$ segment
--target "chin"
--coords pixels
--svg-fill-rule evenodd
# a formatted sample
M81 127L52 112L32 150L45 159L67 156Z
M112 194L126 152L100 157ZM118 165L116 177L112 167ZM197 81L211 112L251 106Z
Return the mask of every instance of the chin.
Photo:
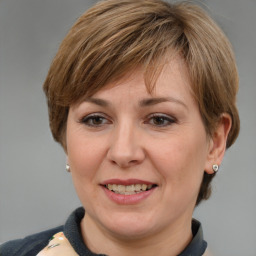
M102 220L105 227L107 229L113 234L115 234L119 239L122 238L126 240L132 240L142 238L149 235L155 229L152 221L148 220L151 218L145 216L145 214L142 216L139 214L130 213L132 214L125 213L127 214L121 213L123 214L114 214L107 220Z
M145 226L142 226L132 227L128 225L126 226L118 226L116 225L115 227L111 228L112 233L119 239L122 239L127 241L130 240L136 240L144 238L150 234L150 228Z

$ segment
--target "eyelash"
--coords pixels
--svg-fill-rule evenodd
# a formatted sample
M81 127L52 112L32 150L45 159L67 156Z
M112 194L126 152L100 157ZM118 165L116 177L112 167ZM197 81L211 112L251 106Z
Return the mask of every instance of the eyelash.
M84 117L80 120L80 123L82 123L90 127L100 127L106 124L106 123L103 123L97 124L94 123L92 122L98 119L99 122L99 119L106 121L107 121L107 123L110 123L110 121L108 121L108 120L105 116L101 114L95 113L96 114L91 114Z
M157 113L150 115L148 118L148 119L147 123L151 124L152 126L161 127L166 127L171 125L175 123L176 123L176 119L167 115L162 114L158 113ZM163 122L165 123L163 124L158 125L154 123L152 125L150 122L150 121L155 120L156 122L157 118L159 122L159 119Z
M154 113L154 114L149 115L144 123L152 126L159 127L166 127L171 125L177 122L178 121L174 118L167 115L162 114L158 113ZM106 124L110 124L111 122L103 114L97 113L93 113L95 114L91 114L84 117L80 120L80 123L87 125L88 127L99 128L105 125ZM162 124L156 124L155 121L162 122ZM96 120L96 123L92 123L95 122ZM100 120L100 124L99 122Z

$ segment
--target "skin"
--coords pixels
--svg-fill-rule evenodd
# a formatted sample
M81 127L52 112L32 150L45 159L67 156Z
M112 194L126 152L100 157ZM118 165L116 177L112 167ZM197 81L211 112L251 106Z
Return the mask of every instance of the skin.
M178 255L188 244L192 240L191 225L191 220L197 197L204 172L212 173L212 165L221 163L225 148L227 136L232 122L227 114L223 115L212 138L207 136L198 107L190 92L190 84L186 66L181 58L176 57L166 65L157 81L156 88L152 95L147 92L144 82L142 70L137 69L120 81L114 84L108 85L90 98L79 104L70 107L67 123L66 139L67 143L67 155L75 188L80 199L86 210L86 214L81 224L82 235L87 246L96 253L104 253L112 256L119 255ZM139 203L122 205L111 200L106 195L101 185L104 181L113 178L125 180L130 179L137 179L147 181L157 185L153 192Z

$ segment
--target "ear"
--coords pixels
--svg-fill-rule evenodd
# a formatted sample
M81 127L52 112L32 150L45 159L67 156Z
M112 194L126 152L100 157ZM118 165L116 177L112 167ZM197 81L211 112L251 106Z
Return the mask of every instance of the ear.
M232 125L232 120L229 114L225 113L224 112L221 116L217 126L211 138L210 139L209 146L209 150L208 154L205 168L205 172L209 174L213 174L214 172L212 168L214 164L220 165L224 156L224 155L226 148L226 143L228 135Z

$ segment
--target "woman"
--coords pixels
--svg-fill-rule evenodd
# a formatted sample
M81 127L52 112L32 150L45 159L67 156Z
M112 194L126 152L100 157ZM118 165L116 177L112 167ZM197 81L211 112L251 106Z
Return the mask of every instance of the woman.
M24 239L8 242L1 247L1 255L156 255L205 255L207 244L203 239L201 223L192 219L193 210L201 201L209 198L211 191L210 184L218 169L226 149L234 143L239 131L239 118L236 106L236 96L238 88L238 78L236 66L231 46L223 33L201 8L186 2L171 4L156 0L107 0L96 5L80 17L63 41L56 56L53 61L44 85L44 90L48 101L50 125L54 139L61 144L67 155L67 169L71 174L78 195L83 207L78 209L70 216L65 225L30 236Z

